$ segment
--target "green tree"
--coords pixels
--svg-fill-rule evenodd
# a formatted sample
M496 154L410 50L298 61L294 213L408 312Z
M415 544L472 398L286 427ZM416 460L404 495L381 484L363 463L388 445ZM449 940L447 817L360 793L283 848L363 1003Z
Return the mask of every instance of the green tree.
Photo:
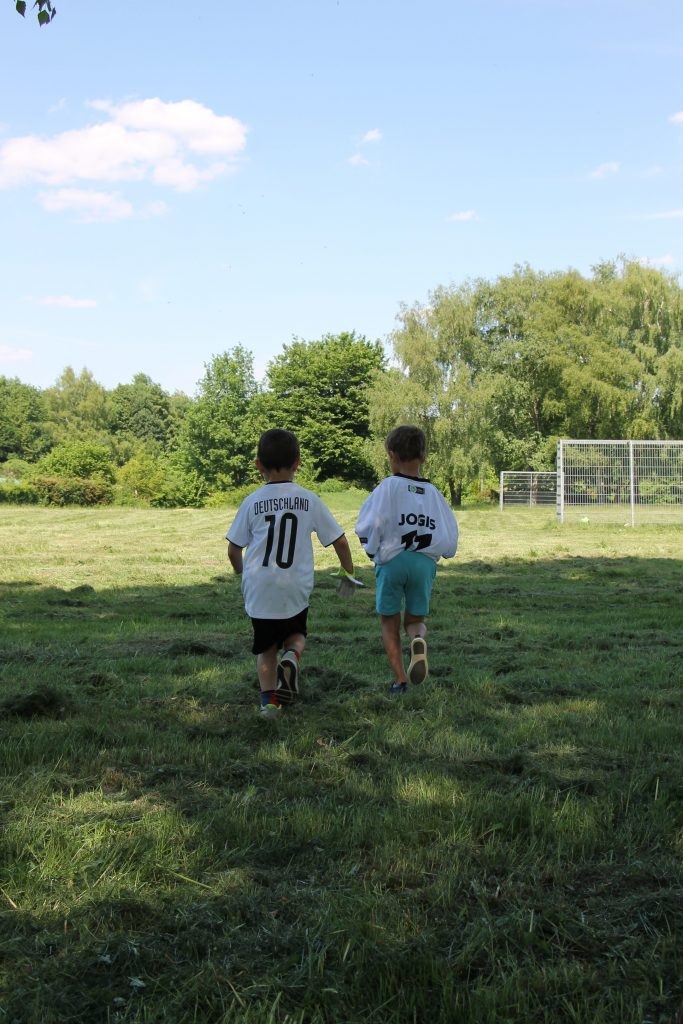
M421 423L428 435L435 473L455 501L462 484L503 469L549 469L553 465L557 437L680 437L683 405L683 298L677 282L667 274L623 259L598 265L589 279L574 271L540 273L525 265L492 282L480 280L457 287L436 289L426 305L403 309L393 340L396 371L376 381L372 396L372 426L377 437L400 419Z
M56 442L70 438L98 435L102 438L108 436L111 420L111 411L109 395L105 388L96 381L88 369L84 368L78 376L69 365L62 373L53 387L44 392L47 408L48 420Z
M597 438L625 436L631 412L635 381L639 375L638 363L631 353L619 350L604 330L603 301L598 285L573 271L545 275L525 266L491 284L481 284L479 290L479 321L489 347L487 373L493 398L488 417L490 427L489 448L496 469L550 469L557 436Z
M126 434L141 441L158 443L163 447L167 447L172 432L173 418L171 402L167 393L147 375L140 373L134 376L132 383L119 385L110 393L110 426L113 431Z
M38 23L41 27L50 23L56 15L56 9L51 0L34 0L33 8L38 8L37 15L37 19ZM13 0L16 11L24 18L28 5L26 0Z
M40 462L39 469L43 474L83 479L92 479L113 482L115 470L112 460L111 449L106 445L88 439L70 439L62 442L53 448Z
M179 434L179 459L184 471L197 473L211 487L234 487L242 485L253 478L253 465L256 437L251 407L258 390L254 375L252 354L239 345L224 353L216 356L206 366L206 372L199 384L199 395L188 410Z
M167 479L168 466L165 459L156 458L148 451L141 449L121 467L116 471L116 480L118 496L123 502L135 500L149 501L163 492Z
M396 365L389 373L375 377L370 401L372 431L377 440L374 451L376 469L380 472L387 464L382 442L390 429L401 423L415 423L426 432L429 455L425 472L448 493L451 503L456 506L461 503L463 487L467 481L485 477L487 468L486 454L482 441L482 423L487 405L488 392L482 374L485 346L477 329L475 291L472 285L466 284L456 289L437 289L426 306L403 307L399 319L401 325L392 337Z
M261 427L280 427L293 430L299 438L304 456L304 466L312 476L324 479L335 477L351 481L373 476L368 448L369 426L369 390L375 375L385 365L382 346L352 332L345 332L338 335L327 335L318 341L308 342L296 339L268 364L266 376L268 390L257 403Z
M12 455L32 461L39 457L49 447L50 441L44 424L45 418L45 403L39 390L14 378L0 377L0 462L5 461Z
M592 269L601 289L603 330L617 350L636 364L638 368L633 380L629 429L625 436L644 438L677 438L681 437L680 403L677 399L677 371L683 351L683 293L676 277L660 270L621 257L617 260L600 264Z

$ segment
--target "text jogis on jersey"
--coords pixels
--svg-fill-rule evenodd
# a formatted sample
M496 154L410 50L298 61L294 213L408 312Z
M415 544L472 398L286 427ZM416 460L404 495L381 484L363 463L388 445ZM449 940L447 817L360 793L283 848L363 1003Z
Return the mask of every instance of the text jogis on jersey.
M425 527L434 530L436 527L436 523L434 519L423 514L408 513L408 514L402 512L397 524L400 526L407 525Z

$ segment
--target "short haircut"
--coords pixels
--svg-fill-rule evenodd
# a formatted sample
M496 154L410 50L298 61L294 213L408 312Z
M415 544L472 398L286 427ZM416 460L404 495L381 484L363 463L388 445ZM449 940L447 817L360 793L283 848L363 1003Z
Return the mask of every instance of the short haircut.
M295 434L288 430L276 429L271 429L264 432L259 439L257 451L257 457L266 469L278 471L282 469L290 469L300 457L300 449L298 440Z
M394 452L401 462L411 461L415 459L424 460L426 456L426 437L421 428L410 425L402 425L393 429L386 438L385 447L387 452Z

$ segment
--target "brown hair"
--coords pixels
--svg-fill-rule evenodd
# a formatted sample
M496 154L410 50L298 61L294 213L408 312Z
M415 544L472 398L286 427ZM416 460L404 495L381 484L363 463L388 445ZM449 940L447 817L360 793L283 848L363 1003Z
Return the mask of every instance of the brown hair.
M421 428L410 425L402 425L393 429L386 438L385 447L387 452L394 452L401 462L411 461L415 459L424 460L426 453L426 437Z

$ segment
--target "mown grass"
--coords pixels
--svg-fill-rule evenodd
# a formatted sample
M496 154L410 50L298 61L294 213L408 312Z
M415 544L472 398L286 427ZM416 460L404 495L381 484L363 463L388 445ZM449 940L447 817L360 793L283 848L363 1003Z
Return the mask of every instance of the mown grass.
M276 724L259 719L249 624L243 615L238 581L229 574L223 538L232 513L218 511L54 510L0 509L0 731L0 1022L219 1022L227 1024L384 1024L390 1022L573 1022L583 1024L672 1022L683 1007L683 782L681 528L556 525L552 512L465 510L459 556L439 570L430 620L431 680L397 703L386 696L387 673L374 614L372 576L354 546L368 590L340 603L328 574L334 556L320 550L301 702ZM338 499L339 518L351 529L355 514Z

